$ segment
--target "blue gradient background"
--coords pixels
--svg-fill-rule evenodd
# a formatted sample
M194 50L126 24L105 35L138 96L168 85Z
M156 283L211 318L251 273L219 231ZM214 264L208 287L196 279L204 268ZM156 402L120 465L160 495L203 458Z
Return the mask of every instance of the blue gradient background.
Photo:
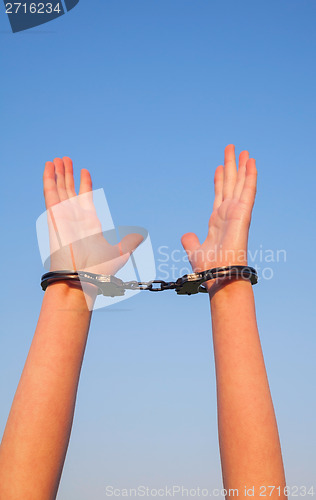
M149 230L159 268L159 246L168 245L169 251L181 249L180 236L190 230L205 238L213 197L213 174L227 144L235 143L237 153L246 148L257 161L259 183L249 245L251 251L285 249L287 262L262 263L258 257L253 264L273 268L273 279L263 280L254 288L260 333L278 422L288 485L312 485L315 480L315 373L315 288L314 284L315 236L315 48L315 2L303 0L270 1L150 0L81 1L69 14L32 30L12 35L3 4L0 8L1 72L1 139L2 309L0 356L1 403L0 424L3 430L37 321L43 294L39 285L42 268L36 240L35 221L45 208L42 192L42 174L45 161L66 155L73 159L78 181L80 168L90 168L95 188L103 187L116 225L141 225ZM131 487L143 484L153 487L176 484L188 487L220 488L222 484L217 436L215 378L208 300L207 296L179 297L171 291L159 294L142 293L131 299L94 313L81 377L72 436L58 496L59 500L105 499L105 486ZM178 276L187 263L168 262Z

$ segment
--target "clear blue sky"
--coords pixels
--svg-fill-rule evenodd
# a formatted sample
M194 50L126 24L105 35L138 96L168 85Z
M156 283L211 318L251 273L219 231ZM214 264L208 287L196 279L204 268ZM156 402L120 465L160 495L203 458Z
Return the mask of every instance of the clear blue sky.
M252 264L273 269L273 279L261 281L255 288L259 329L278 421L288 484L311 486L315 480L315 353L316 349L314 265L315 255L315 60L316 54L315 1L181 0L81 0L72 11L58 19L28 31L12 34L2 3L0 7L1 73L1 127L2 319L0 343L0 424L2 432L37 321L43 294L38 283L43 272L35 232L35 220L44 210L42 174L45 161L66 155L73 158L77 181L81 168L90 168L95 188L104 188L115 225L141 225L149 231L153 243L158 271L161 264L160 246L181 250L180 236L190 230L205 238L212 200L213 171L223 160L224 146L234 142L238 153L245 148L258 161L258 192L249 241L251 251L286 250L286 262L260 262L260 253ZM181 297L172 292L153 294L144 292L131 299L94 313L79 389L74 425L58 500L104 500L106 484L122 488L143 484L154 487L169 484L221 488L221 479L216 422L215 380L208 301L206 296ZM170 263L178 276L187 263Z

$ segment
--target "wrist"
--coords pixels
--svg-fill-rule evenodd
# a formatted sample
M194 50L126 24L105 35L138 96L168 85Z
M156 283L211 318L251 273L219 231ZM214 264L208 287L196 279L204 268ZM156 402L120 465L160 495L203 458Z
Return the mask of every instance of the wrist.
M207 271L205 271L206 275L205 277L210 276L211 279L203 283L203 287L210 293L213 295L216 292L227 287L229 285L237 281L250 281L252 285L256 284L258 280L256 269L252 267L247 265L247 262L240 262L236 264L229 263L225 264L221 263Z
M49 285L45 291L45 295L53 296L53 295L61 299L65 309L77 309L91 311L93 307L95 300L98 294L98 289L95 285L88 283L83 283L72 281L57 281Z
M230 298L235 296L239 294L243 289L252 289L252 285L249 279L246 279L242 277L227 277L225 278L218 278L212 282L208 282L209 286L205 282L204 285L208 291L211 303L215 303L219 300L221 301L226 299L230 300Z

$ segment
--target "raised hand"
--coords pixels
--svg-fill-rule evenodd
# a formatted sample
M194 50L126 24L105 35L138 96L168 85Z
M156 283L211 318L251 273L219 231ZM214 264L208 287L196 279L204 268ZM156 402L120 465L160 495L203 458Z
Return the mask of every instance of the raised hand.
M134 233L126 236L117 245L112 245L103 237L101 224L98 218L93 201L92 182L90 174L88 170L82 168L79 195L77 196L74 184L72 160L67 157L53 159L55 161L46 163L43 178L45 202L48 213L48 220L51 254L50 271L65 270L86 271L103 274L114 274L124 266L131 254L144 238L139 234Z
M220 165L215 172L214 180L215 196L213 210L209 220L208 234L202 245L195 233L186 233L181 239L183 246L187 253L194 272L199 272L210 268L233 265L247 265L247 251L248 235L252 210L254 203L256 191L257 173L255 160L249 157L247 150L240 153L238 171L236 165L234 145L228 145L225 149L224 166Z

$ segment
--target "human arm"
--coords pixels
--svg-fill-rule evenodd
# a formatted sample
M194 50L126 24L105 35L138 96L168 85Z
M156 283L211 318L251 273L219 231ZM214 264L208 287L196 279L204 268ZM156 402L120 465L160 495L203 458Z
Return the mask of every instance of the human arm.
M83 292L64 283L60 283L49 286L44 295L40 316L29 352L13 402L0 449L0 498L4 500L50 500L56 497L58 487L70 436L80 372L85 349L92 312L88 310ZM95 299L91 289L91 302Z
M49 286L45 292L38 322L29 352L11 408L0 449L0 500L50 500L56 497L71 430L79 378L87 339L93 306L97 291L93 285L84 284L84 291L63 281ZM87 170L82 170L79 196L75 192L71 159L65 158L46 163L44 174L44 193L48 216L51 251L51 270L71 269L75 262L77 270L88 270L96 273L113 274L124 265L133 249L139 244L142 238L137 234L125 236L120 245L112 246L104 239L93 203L91 177ZM61 237L68 241L73 241L74 263L68 245L57 249L57 243ZM80 234L80 239L73 240L73 232L75 238ZM52 223L51 213L55 219Z
M284 498L283 489L285 485L285 478L277 426L257 327L254 298L251 283L245 279L223 279L215 281L208 281L207 286L210 296L216 377L219 439L224 489L228 490L229 497L229 489L238 489L239 496L247 496L244 490L254 487L254 498L259 498L260 493L265 493L260 487L275 487L271 494L271 498ZM209 268L232 265L247 265L247 252L248 234L256 190L257 173L254 159L249 159L248 151L244 151L240 154L238 172L236 167L235 154L233 144L225 148L225 166L219 166L215 173L215 197L213 209L209 224L208 236L202 246L194 233L188 233L181 238L195 272ZM271 488L267 488L266 495L270 496Z

